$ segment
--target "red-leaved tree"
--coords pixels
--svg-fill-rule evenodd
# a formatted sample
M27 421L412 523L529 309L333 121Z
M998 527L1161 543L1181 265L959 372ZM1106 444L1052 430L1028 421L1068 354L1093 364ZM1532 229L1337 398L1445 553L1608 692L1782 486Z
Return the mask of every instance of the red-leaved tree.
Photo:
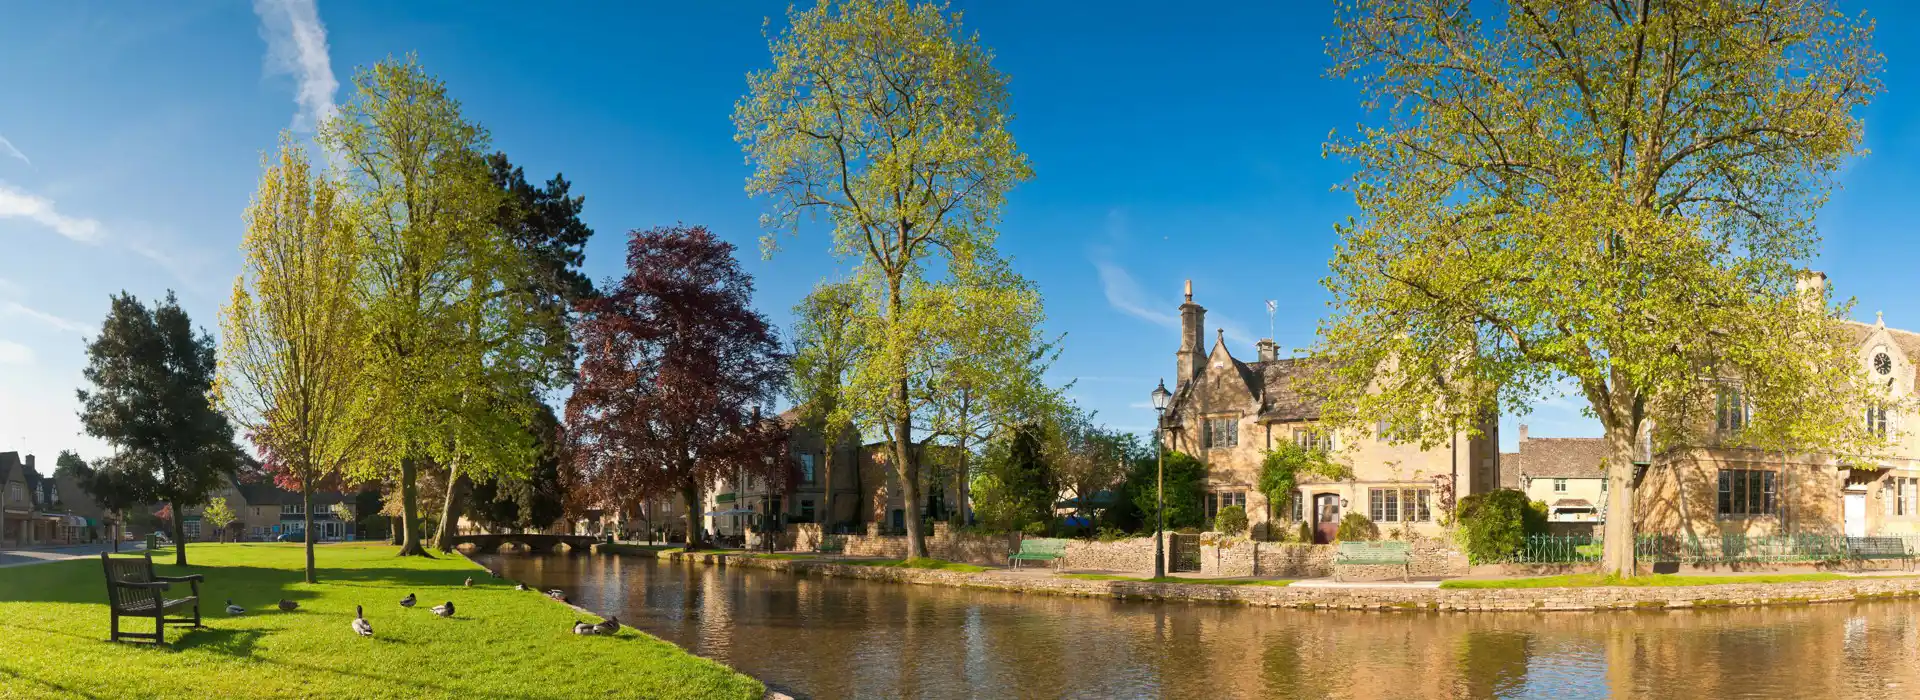
M701 493L707 485L745 473L768 474L769 456L778 454L785 437L775 420L756 420L755 407L770 400L782 388L786 359L768 321L750 307L753 283L734 258L734 247L703 228L677 226L630 232L625 275L602 297L582 302L575 332L583 351L579 380L566 406L570 469L567 480L576 500L622 508L678 493L688 505L687 547L700 546Z

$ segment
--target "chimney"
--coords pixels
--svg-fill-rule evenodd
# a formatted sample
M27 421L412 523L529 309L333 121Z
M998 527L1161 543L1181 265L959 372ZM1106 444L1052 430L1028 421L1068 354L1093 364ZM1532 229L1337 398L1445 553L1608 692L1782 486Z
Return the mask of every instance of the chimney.
M1259 361L1264 362L1271 362L1277 360L1277 355L1279 347L1277 343L1271 338L1263 339L1256 343L1257 356Z
M1205 309L1193 301L1191 279L1185 282L1184 303L1180 306L1181 322L1181 345L1177 352L1176 391L1187 382L1197 376L1203 368L1204 360L1207 355L1203 339Z
M24 465L27 470L35 470L36 459L35 456L31 454L24 455Z
M1525 443L1528 439L1528 426L1524 424L1519 424L1517 434L1519 443Z
M1795 294L1800 296L1809 309L1824 314L1827 308L1827 277L1824 272L1809 270L1800 272L1796 277L1795 286Z

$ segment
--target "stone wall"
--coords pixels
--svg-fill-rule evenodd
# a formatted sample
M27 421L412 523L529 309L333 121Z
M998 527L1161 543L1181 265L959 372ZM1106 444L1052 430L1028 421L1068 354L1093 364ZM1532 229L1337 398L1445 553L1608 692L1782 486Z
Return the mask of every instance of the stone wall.
M1333 546L1295 543L1258 543L1258 576L1289 578L1308 578L1332 576Z
M929 557L951 561L989 565L1005 565L1015 549L1010 535L982 535L952 532L944 522L936 522L931 533L925 538ZM846 535L843 553L848 556L896 559L906 558L908 552L907 537L879 535L877 525L869 524L868 533L863 535ZM795 525L794 548L799 551L815 551L821 536L819 526L814 524Z
M1132 572L1150 572L1153 568L1155 541L1152 536L1110 541L1072 540L1068 544L1063 568L1077 570Z

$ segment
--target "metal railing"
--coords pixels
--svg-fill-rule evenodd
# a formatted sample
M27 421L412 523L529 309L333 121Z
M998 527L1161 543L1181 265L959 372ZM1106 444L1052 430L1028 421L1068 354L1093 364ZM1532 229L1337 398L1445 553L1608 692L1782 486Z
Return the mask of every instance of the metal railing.
M1756 536L1734 534L1698 537L1668 534L1647 534L1636 537L1635 558L1643 562L1718 563L1753 562L1805 562L1849 560L1859 544L1855 540L1900 540L1908 553L1920 552L1920 535L1887 535L1868 538L1850 538L1844 535L1806 534ZM1604 543L1603 538L1591 536L1529 535L1518 550L1499 561L1503 563L1539 564L1567 564L1599 562Z

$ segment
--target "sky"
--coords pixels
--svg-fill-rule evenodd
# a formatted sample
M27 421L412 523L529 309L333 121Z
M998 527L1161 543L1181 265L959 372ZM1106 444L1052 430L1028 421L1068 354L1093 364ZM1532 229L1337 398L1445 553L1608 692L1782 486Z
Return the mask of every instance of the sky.
M843 271L824 230L784 237L771 259L759 255L761 202L743 191L749 171L728 118L749 73L769 63L764 27L783 27L785 3L407 3L282 1L0 3L0 452L107 454L108 446L83 434L76 413L85 345L120 290L150 301L173 291L195 321L217 336L219 311L239 270L243 212L282 130L307 138L315 121L351 99L354 71L390 56L414 53L532 181L563 173L586 200L584 219L596 230L585 268L597 280L617 273L626 231L679 223L704 225L733 244L757 284L756 306L783 329L808 288ZM1205 3L1172 12L1163 2L961 2L952 3L1011 80L1012 132L1036 174L1009 194L998 245L1044 293L1050 333L1065 334L1064 353L1048 377L1113 428L1144 432L1154 421L1147 394L1174 370L1181 285L1186 279L1237 357L1252 359L1255 340L1272 334L1287 354L1311 345L1328 297L1322 286L1338 223L1355 211L1350 196L1332 189L1353 172L1350 164L1321 156L1331 131L1351 129L1364 118L1354 84L1324 77L1331 3ZM1842 0L1841 7L1874 17L1886 91L1864 113L1867 155L1851 161L1818 221L1826 242L1813 267L1827 271L1838 297L1856 297L1855 318L1920 329L1920 299L1911 286L1920 249L1920 58L1920 11L1899 0ZM1524 416L1503 416L1502 443L1511 451L1518 422L1534 436L1598 436L1572 397L1545 397Z

